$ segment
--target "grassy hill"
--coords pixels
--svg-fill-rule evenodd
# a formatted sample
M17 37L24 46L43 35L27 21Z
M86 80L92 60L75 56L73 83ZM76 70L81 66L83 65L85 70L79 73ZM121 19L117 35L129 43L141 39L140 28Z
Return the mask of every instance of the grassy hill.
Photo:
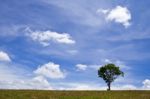
M111 91L110 92L104 91L54 91L38 90L0 90L0 99L150 99L150 91Z

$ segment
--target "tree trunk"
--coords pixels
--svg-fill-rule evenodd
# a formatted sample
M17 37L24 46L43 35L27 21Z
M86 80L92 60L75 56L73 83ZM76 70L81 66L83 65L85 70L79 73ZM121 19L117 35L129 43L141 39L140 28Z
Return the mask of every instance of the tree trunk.
M106 84L108 85L108 89L106 90L110 91L111 89L111 83Z

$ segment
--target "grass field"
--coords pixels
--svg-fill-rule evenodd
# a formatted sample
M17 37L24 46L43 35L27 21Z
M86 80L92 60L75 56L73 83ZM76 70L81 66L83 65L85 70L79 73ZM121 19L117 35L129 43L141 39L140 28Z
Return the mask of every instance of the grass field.
M53 91L37 90L0 90L0 99L150 99L150 91L109 91L111 92L103 91Z

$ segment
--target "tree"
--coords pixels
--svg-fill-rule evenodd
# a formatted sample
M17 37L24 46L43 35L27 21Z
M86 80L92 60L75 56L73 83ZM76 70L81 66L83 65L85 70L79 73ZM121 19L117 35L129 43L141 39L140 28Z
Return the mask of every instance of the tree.
M106 83L108 87L108 89L106 90L110 91L111 89L111 83L119 76L124 76L124 73L118 68L120 67L118 67L114 64L107 64L99 68L98 72L98 76L102 78L103 78L103 79Z

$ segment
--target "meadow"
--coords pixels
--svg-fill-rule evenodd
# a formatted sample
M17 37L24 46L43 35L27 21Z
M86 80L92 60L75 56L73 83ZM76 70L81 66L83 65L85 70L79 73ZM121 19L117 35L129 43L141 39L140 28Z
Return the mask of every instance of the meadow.
M150 99L150 91L108 91L110 92L106 91L56 91L40 90L0 90L0 99Z

